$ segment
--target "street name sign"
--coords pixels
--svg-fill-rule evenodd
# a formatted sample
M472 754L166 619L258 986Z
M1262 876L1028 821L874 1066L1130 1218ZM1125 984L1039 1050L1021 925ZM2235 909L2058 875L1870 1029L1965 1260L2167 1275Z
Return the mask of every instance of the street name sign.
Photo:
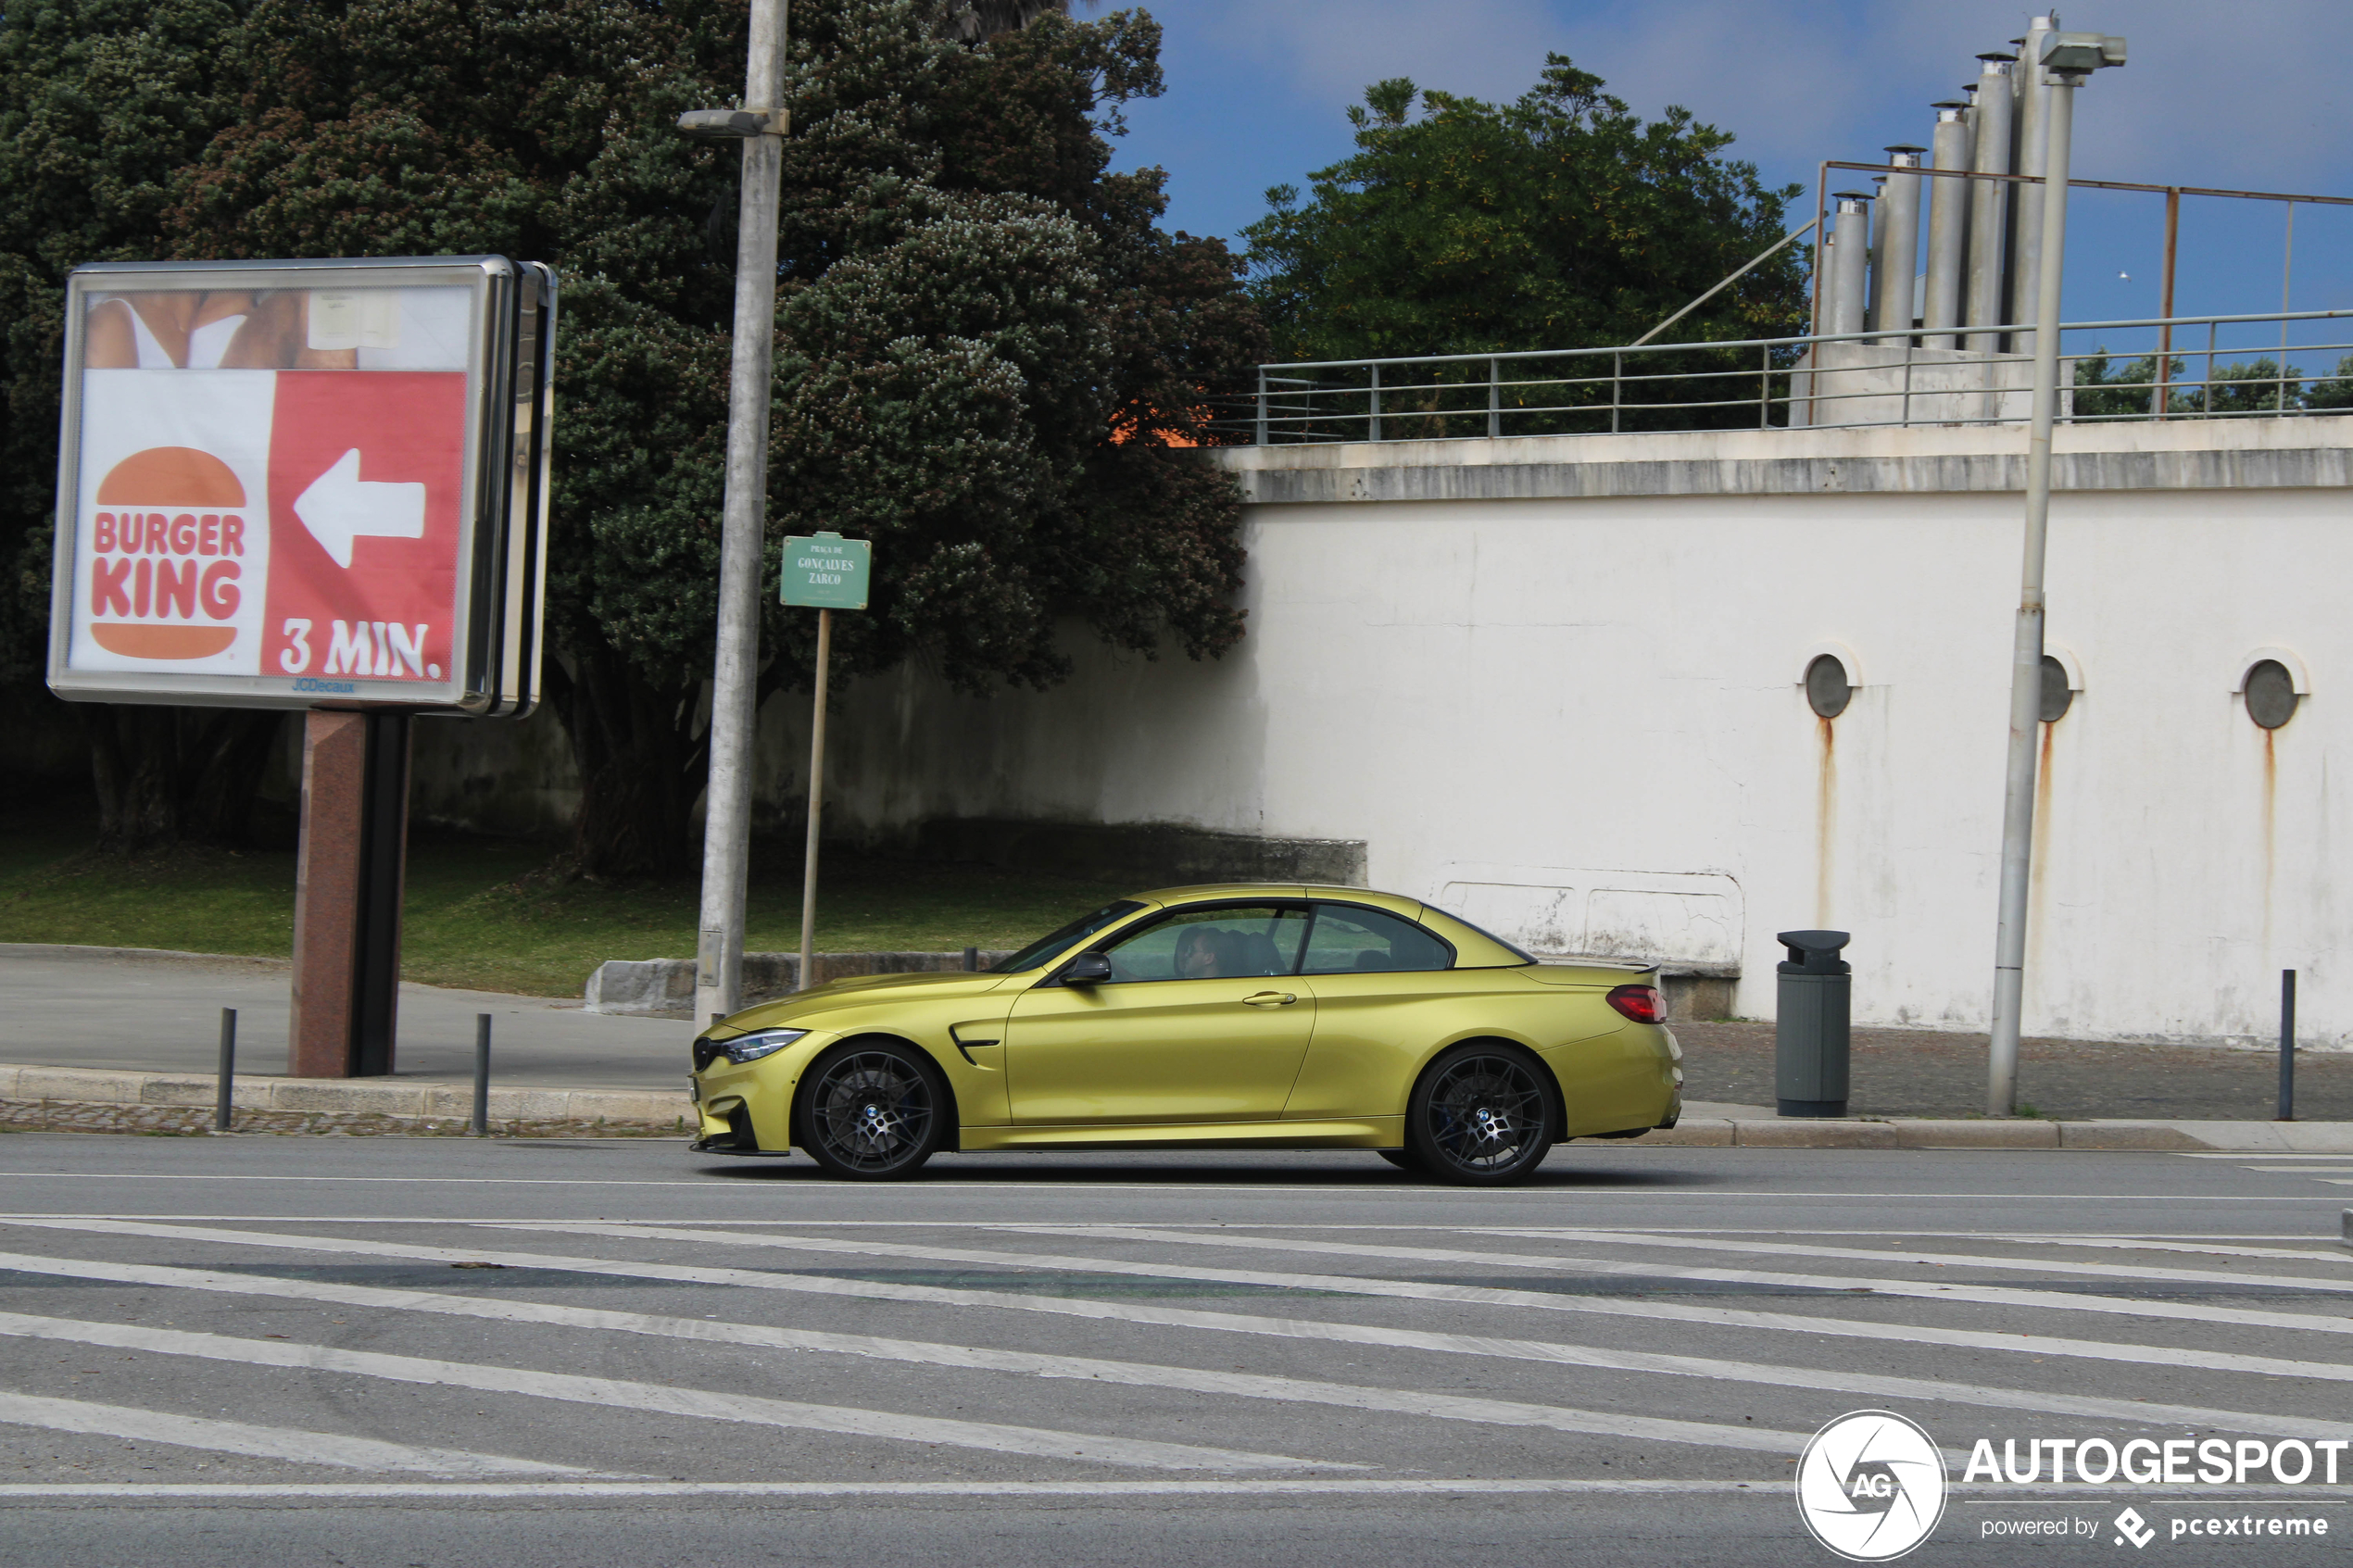
M67 699L233 706L371 708L488 716L526 713L537 699L541 664L555 274L542 264L470 257L89 265L73 271L69 285L49 685Z
M862 610L867 607L871 576L871 542L845 538L832 532L821 531L810 536L788 536L785 542L780 577L780 603L788 606L837 609Z

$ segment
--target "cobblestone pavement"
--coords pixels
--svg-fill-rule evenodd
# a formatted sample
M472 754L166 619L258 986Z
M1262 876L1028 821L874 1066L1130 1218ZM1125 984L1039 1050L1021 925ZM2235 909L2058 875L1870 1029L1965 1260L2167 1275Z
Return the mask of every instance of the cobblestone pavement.
M2276 1050L2028 1039L2021 1044L2018 1093L2022 1112L2059 1119L2271 1120L2276 1114ZM1936 1031L1857 1028L1853 1034L1850 1115L1952 1118L1983 1113L1988 1036ZM1771 1107L1774 1103L1775 1026L1768 1022L1675 1022L1673 1028L1685 1051L1686 1094L1689 1099ZM2353 1052L2309 1052L2297 1056L2296 1108L2299 1120L2353 1120Z
M203 1136L214 1131L212 1109L0 1099L0 1133L43 1131ZM464 1119L417 1120L376 1114L238 1110L233 1113L232 1134L338 1135L466 1136ZM599 1121L491 1122L490 1135L498 1137L686 1137L684 1122L658 1123L609 1122Z

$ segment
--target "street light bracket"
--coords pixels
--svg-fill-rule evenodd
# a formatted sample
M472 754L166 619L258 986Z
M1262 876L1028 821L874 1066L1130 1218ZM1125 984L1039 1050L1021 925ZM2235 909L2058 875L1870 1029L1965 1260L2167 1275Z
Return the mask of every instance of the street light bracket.
M2082 32L2049 32L2045 34L2039 61L2045 73L2082 75L2105 67L2120 67L2126 64L2126 40L2119 36Z
M682 134L697 140L731 140L749 139L767 135L784 136L788 131L788 110L756 108L688 110L679 116L675 129Z

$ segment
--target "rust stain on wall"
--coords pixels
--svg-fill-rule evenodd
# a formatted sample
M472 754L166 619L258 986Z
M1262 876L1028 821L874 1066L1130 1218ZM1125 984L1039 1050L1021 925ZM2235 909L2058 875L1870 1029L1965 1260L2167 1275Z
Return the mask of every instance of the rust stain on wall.
M2266 728L2261 730L2263 755L2262 801L2260 814L2262 844L2262 889L2261 896L2263 947L2268 959L2272 937L2273 897L2275 875L2275 846L2277 765L2275 747L2275 731Z
M2033 817L2030 844L2031 856L2027 943L2030 984L2041 967L2041 936L2044 930L2051 811L2055 722L2042 722Z
M1837 777L1833 720L1817 717L1819 748L1818 799L1817 927L1828 928L1832 918L1831 895L1833 881L1837 793Z

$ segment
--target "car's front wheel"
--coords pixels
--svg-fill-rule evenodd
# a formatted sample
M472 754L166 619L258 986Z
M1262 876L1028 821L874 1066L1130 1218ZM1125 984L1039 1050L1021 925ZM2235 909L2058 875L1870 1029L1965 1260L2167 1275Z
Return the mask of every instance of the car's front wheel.
M796 1120L804 1150L829 1174L849 1179L888 1180L912 1176L944 1140L949 1099L936 1069L920 1051L896 1041L849 1042L814 1062L800 1080Z
M1558 1135L1554 1099L1544 1068L1524 1050L1499 1043L1469 1042L1441 1054L1424 1073L1409 1103L1406 1126L1407 1148L1425 1172L1440 1180L1459 1185L1504 1185L1526 1179L1545 1158Z

